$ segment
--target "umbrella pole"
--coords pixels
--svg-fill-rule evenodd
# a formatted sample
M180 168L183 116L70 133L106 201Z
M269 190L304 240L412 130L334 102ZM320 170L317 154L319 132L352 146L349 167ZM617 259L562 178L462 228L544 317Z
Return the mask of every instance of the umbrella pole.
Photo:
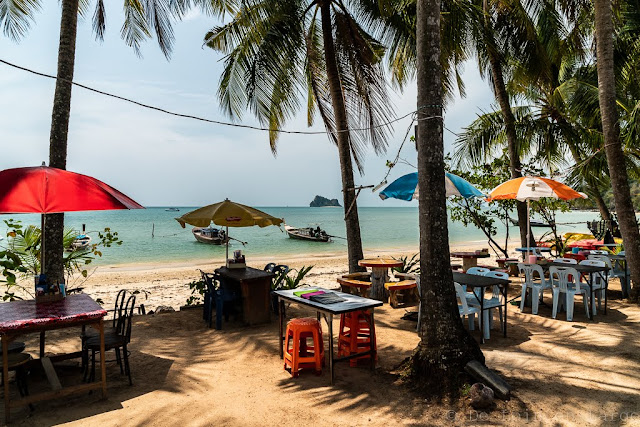
M45 263L45 240L44 238L46 222L46 216L45 214L41 214L41 249L40 247L41 252L40 263L41 261L40 272L41 274L45 274L45 269L44 271Z
M527 199L527 261L528 263L528 258L530 254L530 247L531 249L530 240L530 229L531 231L530 222L530 201L531 200Z
M226 238L226 251L225 266L228 266L228 262L229 256L228 257L229 251L229 247L228 228L228 224L226 227L225 240Z

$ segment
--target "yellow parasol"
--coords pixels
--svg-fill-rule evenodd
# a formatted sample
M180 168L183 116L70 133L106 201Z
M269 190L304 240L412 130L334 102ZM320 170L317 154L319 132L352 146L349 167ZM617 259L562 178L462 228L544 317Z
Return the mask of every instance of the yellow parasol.
M212 222L217 225L227 227L227 237L228 235L228 227L245 227L258 225L260 227L264 227L272 225L278 226L284 222L284 220L270 215L257 209L225 199L223 202L205 206L185 214L179 218L176 219L184 229L186 223L198 227L208 227ZM227 247L226 256L228 260L228 238L225 246Z

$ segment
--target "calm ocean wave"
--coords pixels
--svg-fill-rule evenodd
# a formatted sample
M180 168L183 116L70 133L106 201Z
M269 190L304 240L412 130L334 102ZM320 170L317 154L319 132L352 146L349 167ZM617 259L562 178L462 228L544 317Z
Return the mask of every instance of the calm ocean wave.
M224 260L225 247L196 243L189 226L183 230L174 218L196 208L179 206L180 212L165 211L166 207L153 207L142 210L118 211L74 212L65 214L65 224L80 231L85 223L87 231L96 240L98 231L108 227L117 232L123 241L122 245L104 249L102 258L95 262L100 265L138 263L179 262L217 259ZM418 250L418 226L417 207L360 207L359 213L363 243L366 252L379 249ZM327 244L293 240L277 227L230 228L230 236L249 243L243 247L239 242L232 242L230 250L241 249L249 256L273 256L301 254L346 254L346 240L336 239ZM332 235L346 237L343 208L275 207L258 208L274 216L284 218L287 224L298 227L319 226ZM449 222L450 244L473 242L486 247L486 239L482 232L474 227L465 227L458 223ZM559 226L563 232L588 232L585 222L599 217L596 212L575 211L558 215L558 222L578 222L582 224ZM40 216L30 214L0 215L1 220L11 218L20 220L25 224L40 224ZM538 237L548 229L535 228L534 233ZM517 238L517 228L511 227L510 236ZM1 226L2 236L6 236L6 228L2 221ZM156 234L152 238L152 228Z

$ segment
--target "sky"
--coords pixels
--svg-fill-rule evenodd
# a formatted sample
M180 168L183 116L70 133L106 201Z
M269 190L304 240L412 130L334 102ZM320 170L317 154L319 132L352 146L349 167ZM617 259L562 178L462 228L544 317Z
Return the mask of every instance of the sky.
M276 156L271 153L266 132L221 126L167 115L73 87L69 134L67 169L101 179L146 206L199 206L217 202L225 198L255 206L307 206L316 195L342 200L340 172L337 151L326 135L281 135ZM220 108L216 94L224 58L218 53L202 45L204 34L218 23L216 19L193 12L173 26L176 38L171 59L167 61L153 39L142 45L142 59L119 36L124 16L121 2L106 2L107 26L104 42L96 41L88 19L79 21L74 81L108 92L173 111L223 121L231 121ZM48 159L49 135L55 81L37 76L0 64L0 169L39 165ZM59 1L45 1L27 35L17 43L0 33L0 58L37 71L56 75L60 14ZM445 113L445 127L457 133L493 104L493 96L487 83L480 78L474 62L465 66L466 97L449 104ZM378 156L371 150L364 160L364 175L355 175L356 185L377 185L387 172L385 162L393 159L411 122L411 117L395 123L386 154ZM401 94L390 87L397 118L416 109L416 90L414 81ZM381 199L370 190L363 190L358 200L359 206L412 206L416 203ZM289 130L325 130L320 123L308 129L304 110L284 126ZM415 165L416 154L413 144L407 142L400 156ZM415 170L405 165L397 165L391 172L389 181ZM445 152L451 151L455 136L445 130ZM256 126L257 122L247 111L241 122Z

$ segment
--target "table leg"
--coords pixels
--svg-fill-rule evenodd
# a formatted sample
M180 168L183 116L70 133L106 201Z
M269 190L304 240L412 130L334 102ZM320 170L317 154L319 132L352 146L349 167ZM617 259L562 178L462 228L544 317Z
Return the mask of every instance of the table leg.
M284 353L283 344L284 346L284 312L285 308L284 307L284 301L278 296L279 312L279 348L280 358L283 359Z
M5 423L8 423L10 419L10 412L9 389L8 364L8 350L9 340L6 334L1 337L2 345L3 374L4 392L5 416Z
M470 268L478 266L477 265L477 258L466 258L466 257L462 259L463 265L463 271L466 273Z
M484 287L480 287L480 306L479 323L481 335L481 343L485 343L484 330Z
M370 333L371 356L370 354L371 362L371 370L375 370L375 366L377 353L377 349L375 329L374 322L374 308L371 309L370 320L371 324L369 325L371 334Z
M99 322L100 342L100 365L101 373L102 393L102 397L105 398L107 397L106 374L105 346L104 327L104 320L102 317ZM126 345L124 350L126 352Z
M330 313L328 317L328 324L329 346L329 352L330 380L330 384L333 385L334 381L334 366L333 331L333 314Z
M590 277L587 280L589 288L589 294L590 296L588 306L588 318L593 321L592 306L594 301L593 299L594 295L593 288L592 284L593 280L592 274L590 274L586 277Z
M507 335L507 309L508 305L507 301L508 293L508 284L507 284L503 287L504 289L504 314L503 331L503 335L506 339ZM542 288L540 292L542 293Z
M387 268L379 268L375 267L377 268L372 268L371 281L371 288L369 294L369 298L378 300L384 302L388 297L387 292L384 286L388 279L387 272Z
M623 297L623 298L627 298L629 295L627 291L627 285L629 282L629 288L630 290L630 285L628 275L628 264L626 260L624 261L625 275L625 282L622 287L623 289L623 293L622 291Z
M45 353L45 331L41 331L40 334L40 352L39 357L42 358L44 357Z

